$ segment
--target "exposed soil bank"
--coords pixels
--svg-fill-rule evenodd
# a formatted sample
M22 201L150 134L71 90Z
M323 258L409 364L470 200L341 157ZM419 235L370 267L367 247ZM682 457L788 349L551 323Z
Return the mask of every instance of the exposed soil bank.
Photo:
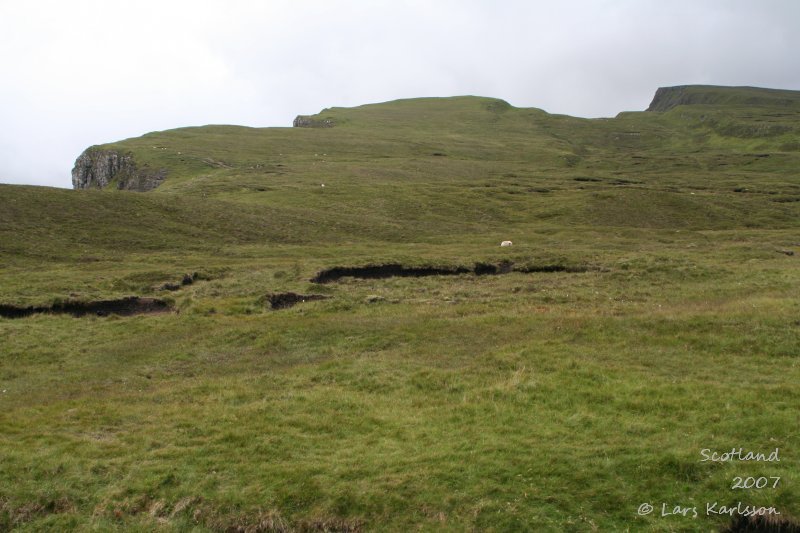
M165 312L170 310L170 306L164 301L151 298L127 297L116 300L108 300L89 302L70 302L58 303L51 306L37 307L22 307L0 304L0 316L7 318L22 318L38 313L61 314L69 314L76 317L88 315L103 316L114 314L124 316Z
M394 277L421 277L437 275L457 275L471 272L471 270L463 267L450 268L428 267L405 267L399 264L385 264L381 265L369 265L361 267L335 267L321 271L310 281L317 283L327 283L332 282L344 277L355 277L365 279L380 279Z
M772 515L758 515L748 516L739 515L735 517L727 528L720 529L724 533L800 533L800 523L791 519Z
M184 274L184 275L180 283L166 283L161 286L159 290L176 291L180 289L185 286L191 285L199 278L199 274L196 272L192 274Z
M310 281L314 283L328 283L336 281L344 277L351 277L365 279L380 279L394 277L420 277L440 275L459 275L464 274L487 275L505 274L513 272L533 273L538 272L587 272L587 267L559 265L559 264L535 266L527 265L516 267L509 261L504 261L497 264L485 263L477 263L471 268L461 266L455 267L408 267L398 264L368 265L360 267L335 267L318 272Z
M288 308L302 302L327 299L328 296L315 294L307 295L303 295L291 292L286 293L281 293L271 294L267 296L267 300L269 301L271 308L275 310Z
M515 267L512 271L524 273L555 272L580 273L586 272L590 270L588 267L582 266L570 266L556 264L552 265L528 266Z

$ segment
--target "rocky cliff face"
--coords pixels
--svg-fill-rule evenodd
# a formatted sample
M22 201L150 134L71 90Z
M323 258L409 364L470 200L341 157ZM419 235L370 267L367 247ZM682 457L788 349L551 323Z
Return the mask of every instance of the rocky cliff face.
M678 86L674 87L664 87L658 88L651 103L646 111L666 111L678 105L690 103L685 86Z
M121 190L148 191L158 187L165 178L167 172L163 169L155 170L144 168L138 168L130 154L122 154L116 151L91 147L85 151L77 158L72 173L73 189L103 188L113 183Z
M333 120L329 119L319 119L306 116L299 115L294 119L293 123L293 127L318 128L333 127L335 124Z

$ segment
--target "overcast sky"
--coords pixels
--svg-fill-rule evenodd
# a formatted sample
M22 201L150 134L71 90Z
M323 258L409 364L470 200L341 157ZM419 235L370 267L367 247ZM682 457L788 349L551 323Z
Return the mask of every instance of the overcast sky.
M279 0L243 1L152 0L0 0L0 182L71 187L70 172L75 159L86 147L174 127L219 123L255 126L289 126L297 114L313 114L328 106L352 106L409 97L471 94L501 98L518 107L538 107L550 112L587 117L612 116L623 110L645 110L657 87L688 84L748 85L800 90L800 0Z

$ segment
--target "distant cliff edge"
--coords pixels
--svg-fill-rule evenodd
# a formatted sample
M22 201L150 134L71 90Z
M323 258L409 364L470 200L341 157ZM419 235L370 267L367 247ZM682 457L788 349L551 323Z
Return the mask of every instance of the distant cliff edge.
M307 116L299 115L294 119L293 123L293 127L316 128L327 128L335 126L334 120L330 119L326 119L312 118L311 116Z
M647 111L663 112L680 105L724 105L782 107L800 107L800 92L789 90L771 89L751 87L727 87L719 86L688 85L684 86L664 87L658 88L652 101Z
M153 170L148 168L138 168L131 154L122 154L113 150L107 150L96 147L90 147L77 158L72 173L73 189L104 188L111 184L115 184L118 189L144 192L157 188L166 177L166 169Z

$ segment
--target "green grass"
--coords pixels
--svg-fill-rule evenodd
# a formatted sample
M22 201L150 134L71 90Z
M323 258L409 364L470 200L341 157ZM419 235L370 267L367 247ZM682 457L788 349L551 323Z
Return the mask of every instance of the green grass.
M731 519L704 515L705 503L774 505L787 517L800 517L798 450L800 270L792 251L800 253L798 151L797 117L789 103L752 104L752 89L712 89L697 103L598 121L558 116L482 98L422 99L322 111L335 128L257 129L218 125L158 132L107 146L132 153L138 164L169 169L166 181L153 192L67 191L38 187L0 186L0 303L24 306L139 295L169 298L176 313L121 318L41 315L0 323L0 530L173 531L367 530L372 531L709 531ZM308 282L322 268L396 262L408 265L466 266L505 259L520 265L582 265L587 272L344 280L321 286ZM780 448L781 463L702 463L699 450L735 448L765 452ZM268 310L266 294L289 291L331 297L280 311ZM698 519L636 514L640 503L698 506ZM777 489L731 490L734 476L781 476ZM196 271L200 280L171 293L159 287Z

